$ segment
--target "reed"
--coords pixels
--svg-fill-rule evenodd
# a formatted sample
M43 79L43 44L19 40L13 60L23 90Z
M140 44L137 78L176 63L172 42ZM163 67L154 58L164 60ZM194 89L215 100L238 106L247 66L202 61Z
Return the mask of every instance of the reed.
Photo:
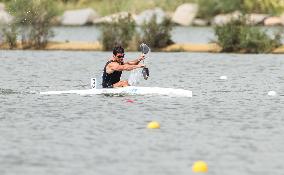
M113 22L104 24L100 27L102 32L101 37L100 39L103 46L103 50L112 50L114 46L119 45L120 45L126 48L128 47L132 39L135 34L135 23L130 14L125 18L126 17L120 17L116 20L113 20Z
M225 52L231 52L254 53L266 53L270 52L281 45L281 36L282 36L281 32L274 34L274 37L270 37L266 32L262 30L258 27L246 25L245 19L241 18L230 22L230 23L220 26L214 26L215 34L217 37L217 43L223 48L222 51Z
M1 44L2 45L6 45L4 44L8 45L9 50L10 49L13 49L17 47L17 27L13 24L9 24L11 25L6 26L8 25L1 25L1 29L0 34L2 39Z
M151 47L151 48L156 49L162 48L170 45L174 43L171 39L171 32L173 25L170 19L165 19L160 23L161 24L157 23L156 16L153 16L149 22L144 22L144 23L141 27L141 37L140 42L141 42L145 43Z
M10 13L14 16L13 24L8 26L12 27L15 26L16 28L15 30L12 28L7 31L15 31L20 38L22 42L23 48L33 48L37 49L45 47L47 43L49 38L53 36L53 33L51 29L52 25L52 19L58 14L56 9L56 5L53 0L43 0L39 1L35 0L22 0L18 1L14 0L9 3L8 9Z

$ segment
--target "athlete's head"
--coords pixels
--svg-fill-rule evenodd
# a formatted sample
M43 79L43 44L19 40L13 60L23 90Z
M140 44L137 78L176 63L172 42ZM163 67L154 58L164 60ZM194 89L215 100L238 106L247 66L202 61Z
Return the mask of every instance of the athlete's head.
M117 46L113 48L113 53L116 57L117 54L124 54L124 48L120 46Z
M113 48L113 52L114 58L120 61L122 61L124 57L124 48L120 46L117 46Z

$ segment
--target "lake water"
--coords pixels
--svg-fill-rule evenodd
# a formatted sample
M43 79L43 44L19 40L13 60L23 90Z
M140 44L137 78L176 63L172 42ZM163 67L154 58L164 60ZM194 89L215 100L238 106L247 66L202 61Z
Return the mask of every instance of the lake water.
M80 27L56 27L54 28L55 36L53 39L55 41L86 41L91 42L98 41L100 37L100 31L98 27L94 26L82 26ZM174 42L181 43L207 43L215 39L214 32L212 28L208 27L174 27L172 31L172 38ZM88 33L88 35L85 34Z
M0 174L59 175L90 175L184 175L193 174L191 168L194 161L202 160L208 163L209 175L279 175L284 173L284 64L283 55L249 55L227 54L191 53L152 53L148 63L151 77L146 81L142 81L140 86L151 86L181 88L193 91L193 98L185 98L158 96L130 96L112 97L100 95L91 96L65 95L44 96L37 94L41 91L58 90L85 89L89 88L89 79L100 74L107 59L111 54L107 52L20 51L0 51L0 114ZM147 123L153 120L160 122L162 129L154 130L146 129ZM126 58L136 58L140 53L126 53ZM269 90L277 91L278 95L274 97L266 95ZM219 80L222 75L228 76L228 80ZM127 73L122 76L127 78ZM134 104L127 101L133 100Z
M216 41L216 38L214 34L214 29L211 27L183 27L178 26L174 27L171 33L172 39L174 42L179 43L208 43L214 41ZM100 38L100 31L98 27L96 26L81 26L79 27L55 27L54 29L55 37L51 40L58 41L86 41L91 42L98 41ZM282 28L276 27L265 27L267 28L262 27L262 29L268 33L269 35L274 36L272 35L280 29ZM284 36L281 41L284 42Z

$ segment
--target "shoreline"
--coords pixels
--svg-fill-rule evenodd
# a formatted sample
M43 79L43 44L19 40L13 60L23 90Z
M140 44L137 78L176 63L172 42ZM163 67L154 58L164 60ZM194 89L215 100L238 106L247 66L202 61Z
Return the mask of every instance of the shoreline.
M49 51L55 50L76 51L103 51L103 48L100 42L95 42L73 41L69 42L57 42L53 41L55 42L49 42L45 48L41 49L23 49L21 45L22 44L17 44L17 47L13 49L9 49L8 45L6 44L0 46L0 50L45 50ZM200 44L184 43L176 43L161 49L156 50L159 52L195 52L214 53L221 53L222 48L219 45L215 43ZM284 45L281 46L268 53L263 53L266 54L284 54ZM127 50L130 51L137 51L135 50ZM222 52L225 53L229 53L227 52Z

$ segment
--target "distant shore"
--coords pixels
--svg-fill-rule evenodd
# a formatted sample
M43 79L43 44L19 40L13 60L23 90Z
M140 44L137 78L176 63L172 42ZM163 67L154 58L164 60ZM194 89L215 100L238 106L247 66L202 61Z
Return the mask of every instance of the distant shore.
M39 50L56 50L77 51L103 51L103 48L100 42L87 42L75 41L71 41L69 42L49 42L45 48ZM220 53L222 49L218 44L214 43L203 44L181 43L176 43L160 49L156 51L167 52L203 52ZM282 45L271 52L269 53L276 54L284 54L284 45ZM14 50L34 50L32 49L23 49L21 45L22 44L17 44L17 46ZM9 49L8 45L0 45L0 50L9 50ZM130 51L137 51L135 50L127 50Z

